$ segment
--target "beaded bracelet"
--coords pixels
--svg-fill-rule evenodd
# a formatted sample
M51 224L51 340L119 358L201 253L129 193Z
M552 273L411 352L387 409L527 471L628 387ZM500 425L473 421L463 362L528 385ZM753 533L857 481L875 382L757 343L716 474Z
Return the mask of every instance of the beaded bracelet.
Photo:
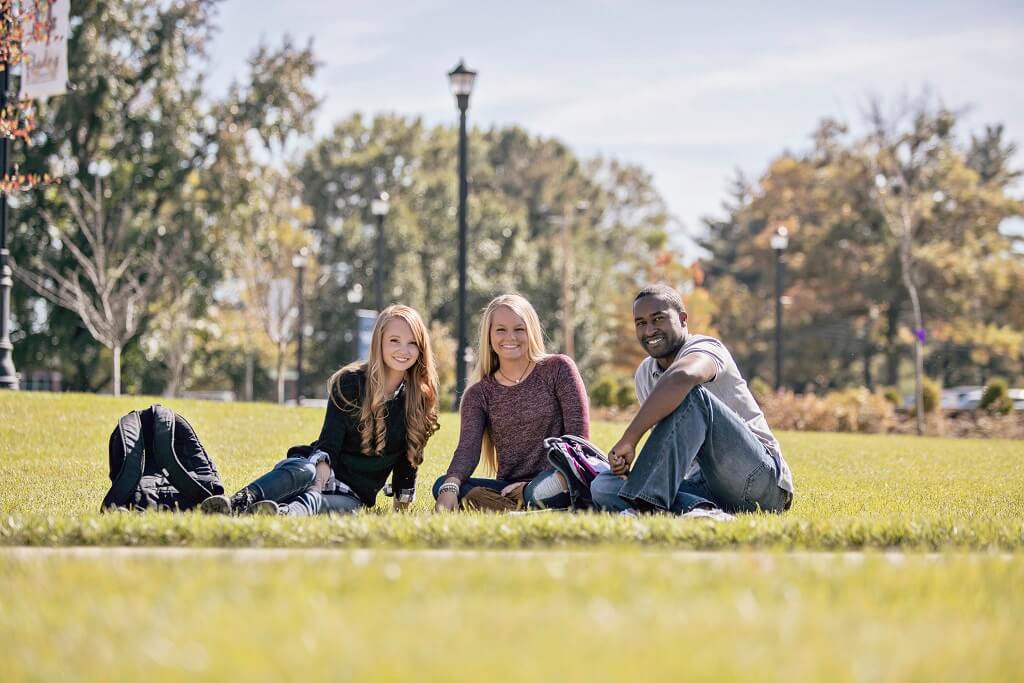
M447 492L453 492L457 497L460 490L459 483L451 482L445 482L438 490L439 494Z

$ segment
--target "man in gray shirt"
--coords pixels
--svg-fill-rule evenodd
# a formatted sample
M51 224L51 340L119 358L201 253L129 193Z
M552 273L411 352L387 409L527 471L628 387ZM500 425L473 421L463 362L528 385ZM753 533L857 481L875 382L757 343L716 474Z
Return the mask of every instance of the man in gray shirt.
M690 334L686 326L687 314L681 298L673 288L656 284L640 290L633 303L636 336L649 356L637 368L635 381L640 410L608 455L613 469L596 477L591 488L595 505L607 511L669 511L685 515L697 509L731 512L759 510L781 512L791 507L793 491L792 476L778 444L726 346L713 337ZM638 457L636 453L637 444L648 429L653 431Z

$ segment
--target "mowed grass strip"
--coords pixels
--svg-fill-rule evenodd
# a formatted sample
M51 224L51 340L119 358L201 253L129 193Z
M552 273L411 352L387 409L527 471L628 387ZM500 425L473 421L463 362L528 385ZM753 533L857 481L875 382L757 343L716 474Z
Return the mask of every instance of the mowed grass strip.
M948 548L1014 550L1024 546L1024 442L782 432L779 436L796 480L797 494L793 509L784 515L740 515L736 522L717 523L660 516L628 519L596 514L461 515L434 516L429 486L445 469L458 439L458 416L443 414L441 431L431 440L418 484L418 497L411 515L388 513L389 499L380 496L378 507L369 513L346 517L301 519L211 518L195 514L99 515L97 508L109 484L106 452L109 435L121 414L161 399L15 393L0 392L0 545L329 546L523 548L527 547L604 544L714 549L741 546L794 549L898 548L932 550ZM218 465L226 486L232 492L271 467L295 443L309 442L318 435L323 413L319 409L170 400L165 403L188 418ZM607 449L620 435L622 425L596 422L592 439Z
M506 553L458 555L356 551L321 554L130 557L24 556L1 550L0 653L5 681L58 680L295 680L424 681L531 680L658 680L1014 681L1024 669L1024 651L1019 646L1024 610L1024 556L949 555L936 559L913 555L801 560L788 555L709 557L708 561L633 551L515 555Z

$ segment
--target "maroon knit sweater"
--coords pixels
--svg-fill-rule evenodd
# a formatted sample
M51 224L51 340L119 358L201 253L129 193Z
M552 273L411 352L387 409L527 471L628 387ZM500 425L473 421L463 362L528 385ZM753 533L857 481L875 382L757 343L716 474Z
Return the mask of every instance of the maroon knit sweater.
M469 387L463 396L461 408L461 431L458 447L446 474L464 481L470 477L480 461L483 431L488 427L497 455L497 478L509 482L529 480L549 466L543 444L545 438L570 434L589 438L589 410L586 390L574 362L566 355L549 355L539 362L526 379L516 386L502 386L491 375Z

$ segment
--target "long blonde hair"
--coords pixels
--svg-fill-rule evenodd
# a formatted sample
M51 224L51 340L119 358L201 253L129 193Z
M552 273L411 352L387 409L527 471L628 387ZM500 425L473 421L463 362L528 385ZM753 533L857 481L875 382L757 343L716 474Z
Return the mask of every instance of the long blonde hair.
M496 310L501 307L507 308L524 320L527 332L529 360L538 364L548 355L545 350L543 334L538 315L529 301L519 294L510 293L498 296L491 300L483 312L478 331L478 345L477 360L468 387L495 373L499 366L499 359L490 342L490 330ZM485 428L481 450L482 457L486 467L492 474L497 472L497 456L489 428Z
M415 364L405 372L405 412L408 461L416 468L422 463L426 441L438 430L438 379L427 329L419 314L412 307L396 304L387 307L377 316L372 332L368 360L351 363L336 371L328 381L328 390L331 401L340 409L347 412L360 410L359 428L362 454L366 456L382 454L386 440L385 404L392 397L385 393L385 364L382 357L383 330L387 323L396 318L404 320L409 326L419 351L419 356ZM341 391L343 375L365 369L367 385L363 396L351 402Z

